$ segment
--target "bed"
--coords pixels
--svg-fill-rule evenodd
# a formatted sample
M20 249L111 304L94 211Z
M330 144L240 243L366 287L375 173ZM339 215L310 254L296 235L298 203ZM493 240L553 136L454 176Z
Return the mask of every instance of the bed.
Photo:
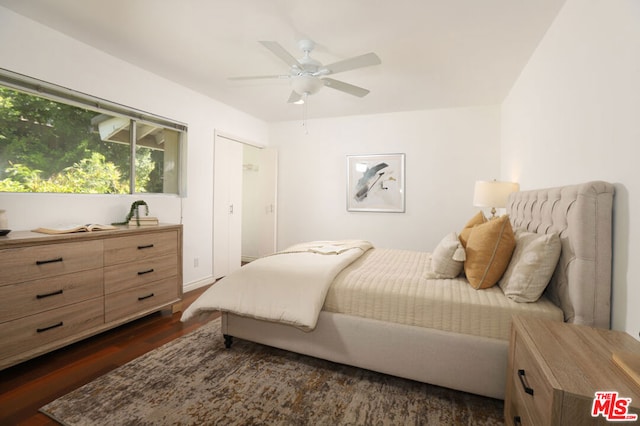
M342 264L332 266L331 282L326 291L319 290L322 300L310 325L283 323L239 310L240 314L224 309L222 315L222 330L228 348L235 337L332 361L467 392L502 399L505 391L508 342L511 315L536 315L557 320L603 328L610 326L612 208L614 188L610 183L596 181L583 184L513 193L508 200L506 219L512 229L525 235L558 236L559 253L549 283L540 299L533 303L519 303L507 297L499 285L477 290L470 287L471 277L435 278L429 276L431 253L359 247L362 252ZM185 317L220 307L196 302ZM328 262L329 256L298 255L304 260ZM259 287L256 303L267 299L269 291ZM310 247L298 246L289 250L294 256ZM404 288L404 295L396 295L397 288ZM326 267L313 263L307 269ZM286 257L272 256L277 263ZM239 303L246 302L246 295L238 298ZM470 240L466 247L468 256L471 249ZM494 316L485 320L486 312Z

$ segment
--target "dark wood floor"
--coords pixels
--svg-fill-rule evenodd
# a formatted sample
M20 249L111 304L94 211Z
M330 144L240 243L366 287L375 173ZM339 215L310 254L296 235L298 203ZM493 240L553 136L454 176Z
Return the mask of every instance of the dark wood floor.
M180 322L181 312L175 313L165 312L154 314L13 367L0 371L0 425L54 425L59 424L37 411L41 406L102 375L174 339L192 331L220 315L215 313L204 319L197 318L184 323ZM208 286L184 294L182 307L186 309Z

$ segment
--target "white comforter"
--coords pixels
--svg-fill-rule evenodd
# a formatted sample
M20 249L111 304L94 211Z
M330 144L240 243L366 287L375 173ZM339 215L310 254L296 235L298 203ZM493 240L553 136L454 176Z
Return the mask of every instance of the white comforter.
M204 312L220 310L258 319L286 323L308 331L314 330L328 290L334 278L339 272L358 258L372 246L369 242L360 240L346 241L319 241L297 245L272 255L255 260L214 284L184 311L182 321Z

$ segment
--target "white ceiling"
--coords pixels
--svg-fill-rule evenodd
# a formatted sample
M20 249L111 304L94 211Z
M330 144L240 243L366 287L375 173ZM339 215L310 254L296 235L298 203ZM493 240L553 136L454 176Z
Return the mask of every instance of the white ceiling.
M373 51L382 59L381 65L336 74L331 77L372 90L368 96L359 98L325 87L310 98L306 106L308 118L339 116L466 106L500 104L561 7L566 0L160 0L0 0L1 5L117 57L267 121L299 120L305 107L286 103L291 91L286 80L229 81L228 77L287 73L287 65L257 42L261 40L277 41L297 58L303 56L297 48L297 40L307 38L317 42L312 56L324 65Z

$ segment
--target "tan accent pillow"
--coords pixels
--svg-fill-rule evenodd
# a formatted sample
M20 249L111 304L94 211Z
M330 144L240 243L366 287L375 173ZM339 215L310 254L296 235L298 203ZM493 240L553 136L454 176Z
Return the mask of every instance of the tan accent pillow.
M551 279L559 259L561 250L561 242L558 233L546 234L540 234L528 232L516 232L516 246L512 258L508 267L499 283L500 287L507 297L517 302L536 302L541 296Z
M466 260L464 266L464 271L471 286L476 289L482 289L491 287L497 283L504 273L509 264L515 245L515 239L508 215L504 215L472 228L466 246Z
M477 225L484 223L487 221L482 211L480 211L473 216L459 233L459 240L465 248L472 228Z
M443 238L434 250L431 256L430 270L426 273L425 278L430 279L441 279L454 278L460 275L463 268L465 257L465 252L455 232L452 232Z

